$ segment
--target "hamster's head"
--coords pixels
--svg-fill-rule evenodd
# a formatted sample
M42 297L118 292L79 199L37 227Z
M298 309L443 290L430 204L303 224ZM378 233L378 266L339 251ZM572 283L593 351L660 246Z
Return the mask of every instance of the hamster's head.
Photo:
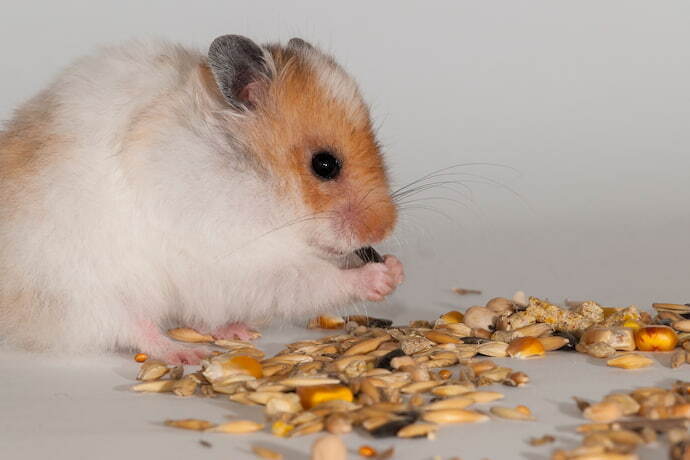
M306 243L322 254L340 255L379 242L391 233L396 222L397 210L392 198L380 145L376 139L368 109L353 79L329 56L300 39L291 39L286 46L274 45L258 46L247 38L229 35L220 37L212 43L209 53L209 66L230 111L237 115L227 118L235 124L233 131L246 154L274 187L275 198L286 211L286 223L299 226Z

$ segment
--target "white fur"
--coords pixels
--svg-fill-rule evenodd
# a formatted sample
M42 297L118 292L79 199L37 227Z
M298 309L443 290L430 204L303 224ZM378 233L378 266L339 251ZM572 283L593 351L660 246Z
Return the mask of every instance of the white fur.
M206 57L197 52L166 43L136 42L102 51L73 64L39 97L26 106L51 111L49 130L64 142L41 147L42 168L22 178L19 185L0 184L0 248L0 335L8 342L36 348L72 351L126 347L161 353L174 345L151 331L171 320L209 330L231 321L254 321L330 309L356 298L351 277L343 275L338 263L314 252L304 234L328 234L329 224L322 219L287 225L305 215L305 210L283 204L273 191L273 185L243 157L227 131L228 110L203 91L197 67ZM323 72L340 96L352 99L355 88L333 67Z

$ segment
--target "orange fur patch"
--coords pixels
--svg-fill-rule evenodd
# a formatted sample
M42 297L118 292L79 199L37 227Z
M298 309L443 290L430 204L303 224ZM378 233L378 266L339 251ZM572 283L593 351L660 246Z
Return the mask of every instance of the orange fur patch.
M263 93L255 115L248 120L249 146L282 182L286 191L291 189L315 213L334 212L339 214L346 230L350 232L362 243L372 243L387 237L396 222L396 209L391 198L383 159L370 122L367 108L361 100L343 101L332 97L320 81L308 61L299 55L286 49L274 47L270 48L278 73ZM342 168L339 176L334 181L322 181L311 173L311 160L313 153L321 150L331 151L342 160Z

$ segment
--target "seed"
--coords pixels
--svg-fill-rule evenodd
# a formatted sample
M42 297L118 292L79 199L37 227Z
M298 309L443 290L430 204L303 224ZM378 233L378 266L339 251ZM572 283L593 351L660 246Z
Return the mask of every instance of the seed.
M290 436L302 436L311 434L319 432L323 430L324 426L323 421L319 419L313 422L308 423L298 426L291 432Z
M464 317L464 323L472 329L493 329L497 316L495 312L487 308L479 306L473 306L466 311Z
M514 420L531 421L536 420L534 416L530 413L525 413L525 411L517 408L512 408L496 406L490 409L490 412L494 415L501 418Z
M619 405L624 415L632 415L637 414L640 409L640 404L633 398L629 395L624 393L614 393L606 396L603 400L605 402L613 402Z
M607 365L614 367L617 367L625 369L635 369L647 367L653 364L652 360L644 356L638 354L630 353L611 359L607 361Z
M453 288L452 291L459 295L481 295L482 292L479 290L471 289L457 288Z
M461 312L457 311L450 311L442 315L439 318L443 323L448 324L463 323L464 316Z
M549 435L545 435L539 438L532 438L529 440L529 444L536 447L539 446L555 442L555 438L553 436Z
M679 331L684 332L690 332L690 320L685 319L674 322L673 325L672 323L673 328Z
M294 377L281 380L280 381L281 384L291 387L312 386L316 385L339 384L340 380L338 379L319 376L315 376L311 377Z
M352 392L348 387L341 385L317 385L313 386L297 387L297 393L304 408L309 409L323 402L334 400L341 400L351 402L353 401L353 396Z
M522 291L518 291L513 295L512 299L514 303L521 307L527 307L529 304L528 298L524 292Z
M215 341L214 337L210 335L205 335L200 333L194 329L190 328L176 328L168 330L167 332L170 337L176 340L184 342L193 343L211 343Z
M159 379L169 372L169 369L165 363L161 361L157 360L149 360L142 364L136 378L142 381L150 381Z
M540 341L546 352L553 351L557 350L563 347L569 343L569 341L567 338L559 336L551 336L547 337L539 337L538 340Z
M394 369L398 369L404 366L414 366L416 363L413 358L412 358L408 356L399 356L399 357L392 358L390 362L390 366Z
M311 453L311 460L346 460L347 452L345 445L339 436L335 435L327 435L318 439L312 444Z
M620 418L624 415L623 410L620 405L615 402L609 401L604 401L596 404L592 404L583 410L583 416L588 419L597 422L608 423L616 420Z
M342 329L345 325L345 321L342 317L327 315L323 315L310 319L307 325L307 328L312 329L318 328L325 329Z
M468 398L472 400L477 403L487 403L495 401L504 398L503 394L498 392L484 391L473 391L463 394L463 398Z
M252 446L252 452L261 458L268 460L283 460L283 456L282 454L269 449L264 447L256 446Z
M175 395L183 397L191 396L195 393L196 389L199 384L197 379L195 379L194 375L190 374L175 382L173 386L172 391Z
M438 386L432 389L431 393L436 396L441 396L445 397L450 396L455 396L467 393L474 390L474 385L467 385L455 384L453 385L448 385Z
M375 350L384 342L390 340L391 336L385 333L384 335L365 340L356 344L344 352L342 356L349 356L365 354Z
M641 328L635 332L635 342L639 351L666 351L673 350L676 346L678 342L678 338L675 332L671 328L664 326L647 326Z
M445 409L443 410L439 410L424 412L422 416L424 421L441 424L458 423L468 423L483 422L488 420L487 416L478 412L474 411L459 409Z
M427 436L437 430L438 426L435 424L429 423L419 422L408 425L404 427L398 431L397 436L401 438L411 438Z
M436 331L431 331L423 333L426 338L434 342L439 344L452 343L460 343L460 339L456 337Z
M358 450L358 454L363 457L372 457L377 456L378 452L373 447L366 445L362 445L364 446L360 446Z
M676 368L681 366L682 364L686 363L686 352L683 348L674 352L671 357L671 361L670 364L672 368Z
M171 392L174 386L175 381L169 380L159 380L155 381L150 381L135 385L131 387L131 390L138 392L152 392L156 393Z
M496 297L489 300L486 304L486 308L490 310L499 315L506 315L511 313L514 311L515 305L513 301L509 299L500 297Z
M253 357L241 355L234 355L230 353L225 353L214 357L206 364L202 372L205 377L212 383L222 381L227 382L229 377L238 376L250 376L256 378L261 378L263 374L262 364Z
M216 426L210 431L232 434L243 434L255 432L261 430L264 426L263 424L248 420L238 420L224 423Z
M467 397L459 396L440 400L429 404L424 408L427 410L456 409L463 409L475 403L475 400Z
M326 430L332 434L344 434L348 433L352 431L352 422L351 417L343 413L337 412L327 417L325 424Z
M515 383L515 386L520 386L525 384L529 382L529 376L523 372L514 372L516 373L511 373L508 378L513 382Z
M519 337L539 337L547 335L552 333L553 329L551 325L544 323L535 323L515 330L514 333Z
M444 369L440 371L439 372L439 377L444 380L447 380L451 378L452 377L452 373L450 370Z
M146 361L149 357L147 354L143 353L137 353L136 355L135 353L134 360L138 363L142 363Z
M275 436L283 437L287 437L294 428L294 426L285 422L281 420L278 420L273 423L271 428L272 432Z
M576 350L584 352L593 357L598 358L610 358L616 354L616 349L606 343L602 342L598 342L588 345L579 344L576 346Z
M265 414L271 416L283 413L297 413L303 410L298 396L294 393L285 393L287 394L280 393L280 394L268 400L266 404Z
M422 381L418 382L412 383L405 386L401 389L401 392L407 394L422 393L428 391L436 386L440 385L443 382L435 381Z
M515 358L522 359L539 356L543 356L545 352L545 349L541 342L536 338L532 337L523 337L515 340L510 344L506 350L507 355Z
M505 357L507 353L508 344L500 342L488 342L478 346L477 351L478 353L486 356L497 357Z
M166 420L165 425L178 428L190 430L203 431L211 428L215 425L212 423L204 420L196 419L183 419L181 420Z
M374 328L388 328L393 324L393 320L387 319L377 318L364 315L350 315L343 318L347 322L353 322L359 325Z

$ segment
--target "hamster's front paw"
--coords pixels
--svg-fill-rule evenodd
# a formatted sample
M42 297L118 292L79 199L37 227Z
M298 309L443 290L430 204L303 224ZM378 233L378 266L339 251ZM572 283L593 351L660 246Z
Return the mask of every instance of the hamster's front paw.
M170 365L195 365L199 364L201 360L207 358L210 354L210 350L204 347L196 348L174 345L173 347L162 354L161 359Z
M358 294L363 300L376 301L382 301L387 295L391 294L404 279L404 273L402 263L394 256L388 255L384 257L384 263L370 263L363 266L358 269Z
M261 334L257 331L251 328L247 324L240 322L236 322L232 323L229 323L212 332L213 336L219 339L235 340L234 339L249 341L261 337Z

